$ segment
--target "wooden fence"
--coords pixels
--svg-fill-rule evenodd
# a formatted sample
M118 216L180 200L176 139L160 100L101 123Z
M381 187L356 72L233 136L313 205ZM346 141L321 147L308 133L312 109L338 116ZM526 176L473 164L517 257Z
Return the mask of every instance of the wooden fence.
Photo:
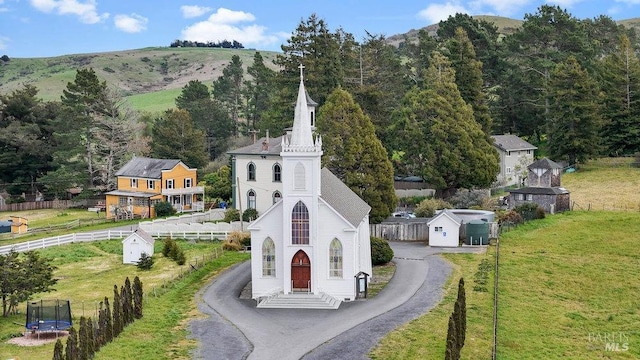
M371 236L385 239L389 241L424 241L428 240L428 227L425 221L424 223L405 223L383 224L374 224L370 225L370 232Z
M13 212L20 211L25 211L43 209L61 209L73 207L80 207L88 205L86 200L53 200L51 201L43 201L27 202L6 204L2 203L0 205L0 211L9 211Z

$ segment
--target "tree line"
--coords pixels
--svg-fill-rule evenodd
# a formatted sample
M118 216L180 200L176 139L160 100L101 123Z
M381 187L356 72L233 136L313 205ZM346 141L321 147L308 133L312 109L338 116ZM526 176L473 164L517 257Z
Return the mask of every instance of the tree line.
M500 34L494 24L459 13L440 23L435 38L422 29L415 40L406 39L398 48L388 44L384 36L368 33L360 42L342 28L332 31L324 20L313 14L299 23L274 61L277 71L266 65L259 51L246 67L235 54L219 78L209 84L196 80L187 83L176 100L176 108L160 114L139 114L90 69L79 69L73 82L68 83L60 101L44 102L37 98L37 89L31 86L0 96L0 181L11 194L40 190L53 197L74 185L97 191L113 189L115 172L135 154L166 158L179 158L189 166L203 169L211 160L224 158L236 138L252 133L280 136L293 122L293 106L299 81L299 64L305 66L305 87L318 106L317 130L323 135L325 156L322 162L371 204L392 202L392 174L420 176L434 186L442 197L449 197L459 188L491 187L498 172L498 156L492 145L491 134L514 133L533 143L554 160L577 165L592 157L630 155L640 151L640 80L637 36L633 30L622 27L606 16L581 21L559 7L543 5L533 14L526 14L522 27L510 34ZM201 177L228 185L229 168ZM386 213L385 205L373 206L381 215ZM228 194L227 190L215 191L220 195Z
M177 39L170 43L170 47L202 47L217 48L238 49L242 49L245 47L241 43L235 40L230 41L226 40L215 42L203 42L187 40L181 40Z

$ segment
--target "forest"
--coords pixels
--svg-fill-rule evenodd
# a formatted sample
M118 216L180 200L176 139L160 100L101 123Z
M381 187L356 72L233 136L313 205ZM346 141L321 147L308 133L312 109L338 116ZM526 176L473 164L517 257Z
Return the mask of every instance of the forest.
M300 22L274 61L278 71L267 65L258 51L246 68L236 55L211 85L195 80L185 85L175 102L175 108L159 114L140 113L132 109L122 96L88 68L78 69L74 82L69 82L59 101L41 101L36 87L30 85L0 96L0 188L17 198L22 193L42 192L48 198L61 197L70 187L80 187L89 195L114 189L114 173L134 155L178 159L200 171L199 178L229 184L226 152L249 134L280 136L292 123L295 98L302 64L308 93L318 105L318 130L323 133L325 148L324 164L339 172L342 179L368 176L368 182L349 186L361 187L360 194L374 182L387 182L389 176L418 176L433 185L444 198L459 190L497 186L498 160L490 135L513 133L540 147L540 155L576 167L590 158L606 156L631 156L640 152L640 66L637 34L603 15L593 19L578 19L559 7L543 5L534 14L526 14L522 26L512 33L502 35L494 24L459 13L439 23L436 37L421 29L416 39L405 39L398 47L389 45L384 36L370 33L361 41L341 28L332 30L324 20L314 14ZM387 184L371 191L384 192L390 188ZM377 194L381 202L393 198Z

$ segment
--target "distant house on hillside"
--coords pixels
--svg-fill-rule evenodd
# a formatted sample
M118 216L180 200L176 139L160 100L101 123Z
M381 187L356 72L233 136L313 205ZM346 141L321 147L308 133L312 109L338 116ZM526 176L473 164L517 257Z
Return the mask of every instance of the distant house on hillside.
M204 187L195 186L197 169L187 167L182 161L175 159L157 159L142 157L134 157L116 173L117 181L117 190L111 191L106 194L106 202L107 218L152 218L156 216L154 205L163 201L168 201L178 212L197 211L203 211Z
M509 197L509 207L514 208L525 203L532 202L537 204L541 207L548 213L562 212L570 209L570 195L569 191L561 186L561 182L562 166L547 158L543 158L535 162L528 166L527 187L511 190Z
M499 154L499 159L500 171L498 175L497 180L500 184L506 186L518 184L522 185L522 181L527 177L527 166L534 161L534 151L538 148L515 135L506 134L504 135L496 135L492 136L496 148Z

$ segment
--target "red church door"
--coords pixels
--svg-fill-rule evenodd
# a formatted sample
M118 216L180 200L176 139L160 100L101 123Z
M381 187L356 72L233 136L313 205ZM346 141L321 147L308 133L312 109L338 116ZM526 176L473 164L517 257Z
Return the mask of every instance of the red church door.
M307 254L303 250L299 250L292 258L291 269L292 291L310 291L310 260Z

